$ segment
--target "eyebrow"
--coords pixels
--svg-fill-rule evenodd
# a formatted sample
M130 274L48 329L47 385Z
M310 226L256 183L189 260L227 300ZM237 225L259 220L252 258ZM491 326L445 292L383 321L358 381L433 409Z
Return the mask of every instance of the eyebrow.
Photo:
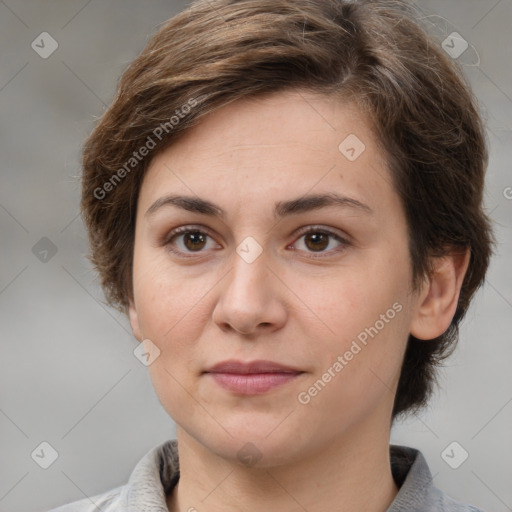
M367 214L373 214L374 212L369 206L353 198L332 193L303 196L295 199L275 203L274 210L274 217L279 218L291 215L312 211L331 206L338 206L346 208L351 208ZM145 217L153 215L160 209L167 206L175 206L191 212L217 217L221 219L225 219L226 213L222 208L207 200L198 197L178 195L167 195L156 200L148 209L145 213Z

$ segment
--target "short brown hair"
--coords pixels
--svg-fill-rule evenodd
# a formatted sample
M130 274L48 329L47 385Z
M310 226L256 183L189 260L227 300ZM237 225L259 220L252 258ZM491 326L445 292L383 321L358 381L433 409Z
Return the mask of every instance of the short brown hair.
M407 219L414 288L431 270L431 258L454 248L470 248L471 256L452 323L443 336L425 342L410 335L393 408L393 418L402 413L416 411L425 406L433 390L438 365L452 353L458 338L458 327L476 290L483 282L494 243L491 225L482 208L487 152L485 136L476 101L462 72L417 22L418 13L405 1L367 0L199 0L163 25L121 77L116 97L84 145L83 162L82 212L90 236L91 260L99 272L107 301L125 312L132 294L132 264L136 207L141 180L152 158L208 113L241 98L292 89L302 89L352 99L369 115L389 166L395 187L404 205Z

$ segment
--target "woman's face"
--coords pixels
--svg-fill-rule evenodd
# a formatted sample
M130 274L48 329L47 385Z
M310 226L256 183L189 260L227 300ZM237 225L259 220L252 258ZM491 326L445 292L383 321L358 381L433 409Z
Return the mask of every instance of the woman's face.
M263 467L297 459L362 435L387 440L393 401L407 339L418 310L418 296L411 293L411 275L406 218L383 157L365 119L353 105L309 93L295 91L234 102L203 119L180 140L154 158L143 181L138 200L133 273L135 298L130 308L130 320L137 339L151 341L161 353L148 368L160 402L182 431L213 453L241 462L250 451ZM228 361L242 364L228 364L214 372L212 366ZM266 361L269 365L243 366L254 361Z

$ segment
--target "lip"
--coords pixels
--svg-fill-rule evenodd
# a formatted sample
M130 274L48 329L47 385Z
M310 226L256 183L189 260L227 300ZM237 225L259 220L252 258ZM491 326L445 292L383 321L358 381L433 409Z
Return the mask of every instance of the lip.
M250 395L261 394L284 385L294 380L304 372L296 368L271 361L259 360L248 362L234 360L230 360L218 363L203 373L208 375L219 385L225 389L237 394Z
M275 362L266 360L256 360L248 362L245 362L237 360L227 360L216 364L204 372L207 373L220 373L243 374L279 373L301 373L302 370Z

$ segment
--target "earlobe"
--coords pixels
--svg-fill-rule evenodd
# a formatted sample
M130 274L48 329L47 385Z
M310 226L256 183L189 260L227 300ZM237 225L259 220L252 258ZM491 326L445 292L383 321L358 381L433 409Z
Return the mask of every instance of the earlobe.
M139 323L137 310L136 309L133 299L129 299L129 306L128 311L129 315L129 319L132 330L135 337L138 341L142 341L143 339Z
M455 314L461 288L470 260L470 248L462 249L456 248L446 256L435 258L434 263L434 270L432 274L425 282L424 286L418 295L418 301L416 311L411 324L411 333L415 338L426 340L433 339L444 333L448 328Z

